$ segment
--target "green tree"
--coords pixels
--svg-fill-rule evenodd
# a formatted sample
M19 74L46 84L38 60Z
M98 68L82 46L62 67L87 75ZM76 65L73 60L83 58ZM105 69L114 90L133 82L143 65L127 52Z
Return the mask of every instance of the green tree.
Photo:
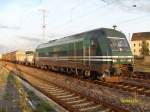
M149 51L148 47L146 43L146 41L144 41L142 42L141 55L145 56L149 56Z

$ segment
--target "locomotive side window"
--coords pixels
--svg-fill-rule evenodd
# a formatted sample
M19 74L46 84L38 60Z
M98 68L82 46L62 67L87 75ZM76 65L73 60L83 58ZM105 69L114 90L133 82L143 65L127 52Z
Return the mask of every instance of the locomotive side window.
M95 43L94 40L91 40L91 46L94 46Z
M83 41L78 41L80 42L76 42L76 55L78 56L82 56L83 54Z

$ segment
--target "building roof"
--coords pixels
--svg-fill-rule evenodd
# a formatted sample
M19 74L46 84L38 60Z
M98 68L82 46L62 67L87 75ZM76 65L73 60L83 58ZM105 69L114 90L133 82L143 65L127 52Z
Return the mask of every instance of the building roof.
M150 40L150 32L140 32L136 33L133 33L131 41L140 40Z

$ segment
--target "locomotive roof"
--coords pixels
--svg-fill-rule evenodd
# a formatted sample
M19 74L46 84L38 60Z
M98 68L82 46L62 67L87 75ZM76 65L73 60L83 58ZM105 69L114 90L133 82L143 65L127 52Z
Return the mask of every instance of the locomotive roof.
M76 34L69 36L64 37L59 39L52 40L47 43L40 44L37 48L49 47L50 46L57 45L59 43L60 44L65 43L69 43L73 41L73 42L78 41L80 41L84 39L84 35L83 37L82 35L90 33L97 31L103 31L107 33L105 34L109 34L113 35L115 30L115 32L120 32L118 31L113 29L105 28L98 28L100 29L96 29L84 32ZM120 31L121 35L122 35L122 34Z
M139 32L137 33L133 33L133 35L131 41L142 40L150 40L150 32Z

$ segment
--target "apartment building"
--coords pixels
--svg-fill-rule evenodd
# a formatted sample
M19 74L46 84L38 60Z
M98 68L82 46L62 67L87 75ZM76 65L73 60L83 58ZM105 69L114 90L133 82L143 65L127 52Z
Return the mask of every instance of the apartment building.
M150 52L150 32L138 32L140 33L135 33L132 35L131 44L131 48L133 55L138 56L142 55L141 54L141 52L142 44L145 42L147 46L147 47L149 50Z

